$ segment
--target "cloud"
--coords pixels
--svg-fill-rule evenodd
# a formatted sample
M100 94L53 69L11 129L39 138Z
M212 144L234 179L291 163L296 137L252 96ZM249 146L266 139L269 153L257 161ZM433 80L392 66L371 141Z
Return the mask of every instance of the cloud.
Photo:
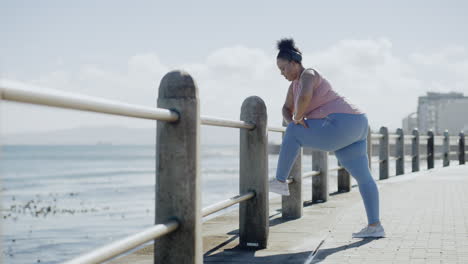
M468 71L468 52L465 47L457 46L450 46L431 54L423 54L416 52L409 56L409 61L413 66L413 67L418 69L417 74L418 78L424 79L426 87L433 91L443 92L454 91L468 93L468 75L466 74Z
M122 70L96 65L83 65L78 71L62 70L42 74L37 78L23 77L22 81L52 88L149 106L155 106L159 82L165 73L173 69L183 69L193 75L199 88L201 114L239 120L241 103L249 96L258 95L267 103L270 125L281 126L281 110L289 84L279 73L275 61L275 54L259 49L236 45L215 50L203 60L176 65L161 61L156 53L144 53L130 57L126 63L127 67ZM356 40L342 40L322 50L304 50L304 65L316 69L331 82L335 90L368 114L371 125L375 131L384 125L394 129L401 126L401 119L416 109L418 96L423 96L428 91L458 91L468 94L468 53L463 47L449 47L433 53L423 53L417 52L404 56L395 54L390 40L383 38ZM98 124L104 122L98 118L82 118L72 124L67 118L62 117L62 124L54 124L53 129L61 126L70 127L74 124ZM122 123L108 119L107 123L111 124ZM14 114L27 119L28 117L16 112ZM15 130L15 124L10 130Z
M316 67L332 84L335 90L368 114L372 129L377 129L381 126L401 127L401 118L416 110L417 97L423 95L424 91L421 79L415 78L416 69L404 59L397 56L393 53L391 41L382 38L380 39L352 40L343 40L326 49L309 53L305 58L305 63Z
M282 79L276 67L274 56L259 49L253 49L242 46L235 46L216 50L207 57L205 61L201 63L181 65L179 68L185 69L195 77L199 88L202 105L201 110L202 114L219 116L224 118L239 119L242 102L248 97L254 95L259 96L264 100L268 107L268 113L279 125L281 121L281 107L289 85L286 81Z

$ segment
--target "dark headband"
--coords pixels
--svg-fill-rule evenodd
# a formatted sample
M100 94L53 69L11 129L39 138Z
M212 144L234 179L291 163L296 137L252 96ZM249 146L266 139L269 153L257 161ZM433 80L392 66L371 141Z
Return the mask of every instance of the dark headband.
M281 54L288 54L290 59L294 61L296 61L300 63L302 60L302 55L298 52L294 50L290 49L283 49L279 51L278 58L280 55Z

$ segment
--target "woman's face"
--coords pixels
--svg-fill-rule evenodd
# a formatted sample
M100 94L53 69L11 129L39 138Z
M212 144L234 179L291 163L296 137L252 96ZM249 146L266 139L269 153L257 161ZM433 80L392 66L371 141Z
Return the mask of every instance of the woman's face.
M289 61L284 59L278 58L277 61L277 65L281 73L288 81L292 81L296 79L297 77L296 69L295 64L293 61Z

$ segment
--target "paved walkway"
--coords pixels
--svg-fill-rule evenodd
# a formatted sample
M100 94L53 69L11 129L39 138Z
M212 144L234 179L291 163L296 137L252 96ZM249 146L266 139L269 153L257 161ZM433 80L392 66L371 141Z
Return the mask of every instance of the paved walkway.
M348 208L326 238L325 243L321 246L312 263L441 263L468 263L468 166L456 166L441 168L392 178L380 184L381 200L381 218L387 234L386 238L378 239L366 239L362 240L350 239L350 231L358 230L363 222L360 216L352 211L362 211L358 205Z
M357 188L353 188L351 192L333 195L327 203L305 205L304 215L301 219L286 221L281 218L279 199L273 199L270 204L270 225L269 244L267 249L255 251L238 250L238 216L236 210L203 223L204 263L280 263L284 264L293 263L462 263L468 263L468 166L451 165L453 167L441 168L398 176L378 183L381 200L381 218L387 234L387 238L373 239L351 239L351 233L358 231L366 224L364 207ZM152 246L111 262L112 263L152 263ZM310 189L305 188L306 201L310 194Z

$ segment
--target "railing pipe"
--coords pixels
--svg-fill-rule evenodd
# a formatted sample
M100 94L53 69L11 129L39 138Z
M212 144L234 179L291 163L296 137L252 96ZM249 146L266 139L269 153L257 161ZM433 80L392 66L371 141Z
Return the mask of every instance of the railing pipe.
M420 140L427 140L431 137L430 136L426 135L420 135Z
M268 160L268 154L267 150L268 144L267 121L267 110L264 102L260 97L252 96L243 101L240 118L243 121L256 124L255 129L249 130L240 130L240 182L239 189L240 193L245 193L251 191L255 192L255 197L246 201L240 203L239 212L239 219L240 247L247 248L267 248L269 228Z
M177 113L166 109L161 109L150 107L139 106L111 100L67 93L55 90L35 88L26 85L8 81L0 81L0 92L4 100L40 105L70 109L108 114L131 117L171 122L177 121L179 117Z
M379 139L383 138L383 135L381 134L372 134L371 137L373 139Z
M238 195L234 197L224 200L209 206L202 209L202 217L205 217L226 208L236 204L250 199L254 197L256 193L252 192L248 192L248 193L242 195Z
M339 167L332 168L327 171L331 172L336 171L338 172L340 170L344 169L345 168L341 166L337 166Z
M207 116L201 116L201 124L203 125L218 126L223 127L242 128L249 129L253 129L255 128L255 124L244 122L219 118Z
M174 231L179 227L179 223L175 219L164 224L160 224L156 225L138 233L125 238L114 242L94 250L90 252L71 260L64 263L65 264L94 264L101 263L108 260L127 252L147 242L170 233Z
M302 178L306 178L311 177L318 175L322 174L321 173L320 171L309 171L311 172L307 172L303 174Z
M158 107L169 109L174 109L181 114L179 121L175 123L170 123L158 121L157 126L156 167L156 199L155 220L156 224L164 222L171 218L176 219L180 222L180 228L176 231L155 241L154 252L154 263L176 264L180 263L197 264L203 263L201 226L200 157L200 122L198 89L192 77L187 73L180 71L173 71L166 74L161 81L157 103Z
M285 127L268 127L268 131L274 132L278 132L283 133L286 131Z

